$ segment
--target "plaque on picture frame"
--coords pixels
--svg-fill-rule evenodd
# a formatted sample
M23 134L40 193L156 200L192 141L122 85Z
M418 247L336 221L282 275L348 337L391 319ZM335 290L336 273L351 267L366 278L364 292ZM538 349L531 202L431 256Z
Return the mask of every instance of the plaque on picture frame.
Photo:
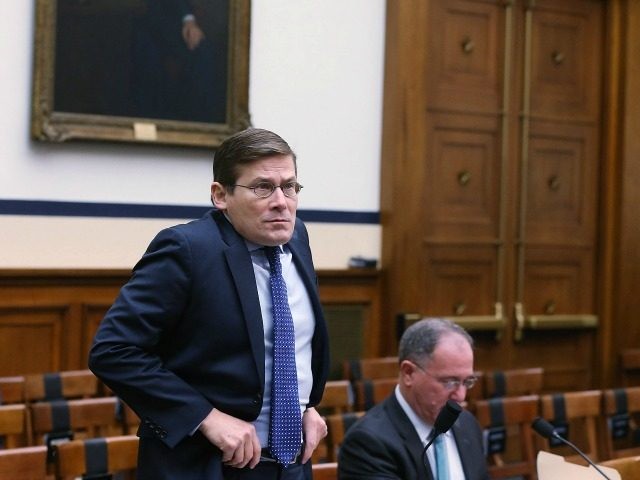
M32 137L40 141L63 142L73 140L113 141L203 147L216 147L228 136L251 125L248 108L250 12L250 0L36 0L35 51L31 129Z

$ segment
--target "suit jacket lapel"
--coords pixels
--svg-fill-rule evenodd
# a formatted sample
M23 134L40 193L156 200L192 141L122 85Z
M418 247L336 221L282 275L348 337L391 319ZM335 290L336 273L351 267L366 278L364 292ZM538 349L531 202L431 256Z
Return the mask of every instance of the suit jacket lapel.
M315 281L316 275L313 267L312 260L306 252L306 249L301 247L295 240L295 235L287 244L292 253L292 258L309 294L310 299L313 303L314 309L318 308L320 305L316 295L313 294L316 290L316 285Z
M470 454L474 448L467 435L465 435L465 429L463 423L465 423L464 412L463 413L458 420L452 427L452 431L456 442L464 473L467 478L469 477L469 472L473 471L473 463L475 459Z
M417 478L424 478L424 472L427 471L427 480L434 480L430 468L425 468L423 453L423 442L418 436L413 425L402 409L395 396L395 393L392 393L385 402L385 408L388 414L400 436L404 439L404 445L410 457L414 464Z
M220 228L222 238L228 246L224 251L227 262L240 302L243 316L246 326L257 370L261 383L264 384L264 360L265 356L264 333L261 310L257 291L253 264L244 239L236 231L221 213L216 220Z

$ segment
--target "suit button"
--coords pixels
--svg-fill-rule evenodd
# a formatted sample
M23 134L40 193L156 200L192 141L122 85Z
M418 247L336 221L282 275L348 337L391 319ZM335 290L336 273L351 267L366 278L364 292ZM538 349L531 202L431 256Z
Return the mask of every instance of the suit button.
M163 430L162 430L159 435L161 439L162 438L163 439L167 437L167 432Z

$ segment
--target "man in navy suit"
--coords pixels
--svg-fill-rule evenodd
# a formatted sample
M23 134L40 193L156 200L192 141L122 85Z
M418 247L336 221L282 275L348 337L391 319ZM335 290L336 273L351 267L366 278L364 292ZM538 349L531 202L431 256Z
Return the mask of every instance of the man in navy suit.
M299 190L295 154L284 140L270 131L250 128L227 139L215 153L211 197L216 210L193 222L162 230L154 239L98 328L89 357L89 367L141 417L138 478L152 480L173 479L287 479L311 479L311 454L326 432L326 423L313 407L320 402L328 371L328 337L317 290L317 284L306 229L296 215ZM290 464L281 465L268 449L272 381L273 323L269 285L269 266L264 247L278 247L295 331L295 357L302 429L292 441L299 443L300 451Z
M475 418L467 411L462 412L450 430L441 436L444 441L440 461L447 471L436 476L438 460L433 444L423 455L423 449L429 440L437 415L448 400L463 402L467 389L473 387L476 381L473 368L472 340L465 330L450 321L441 318L418 321L405 331L399 344L399 381L395 391L382 403L369 410L366 415L349 429L339 452L339 480L365 479L432 480L489 480L483 448L481 430Z

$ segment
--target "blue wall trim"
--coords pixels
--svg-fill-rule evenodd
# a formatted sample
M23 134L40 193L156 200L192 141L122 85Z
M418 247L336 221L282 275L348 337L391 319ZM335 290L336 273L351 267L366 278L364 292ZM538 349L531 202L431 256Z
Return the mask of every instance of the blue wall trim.
M0 200L0 215L53 216L82 217L140 218L165 218L186 219L199 218L212 207L209 206L193 206L109 203L75 202L28 200ZM379 212L360 212L313 210L298 210L298 216L306 222L332 223L369 224L379 224Z

